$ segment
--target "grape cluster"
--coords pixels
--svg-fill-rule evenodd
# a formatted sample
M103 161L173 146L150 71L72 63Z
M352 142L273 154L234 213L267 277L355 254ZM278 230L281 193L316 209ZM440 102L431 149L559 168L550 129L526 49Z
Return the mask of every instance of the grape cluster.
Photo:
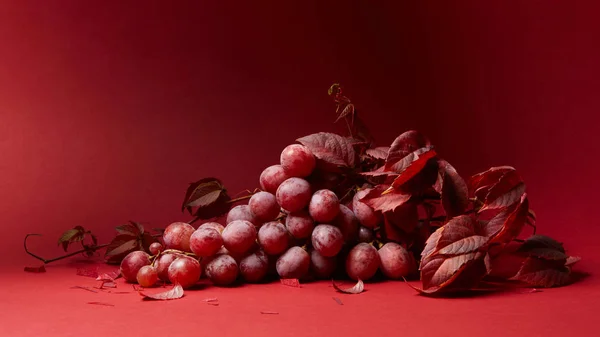
M197 229L188 223L176 222L169 225L164 232L161 243L155 243L150 246L151 255L141 251L131 252L121 262L121 273L128 282L136 282L145 287L151 287L160 281L178 284L185 288L194 286L203 275L216 285L230 285L240 278L251 283L261 282L271 276L302 279L329 279L337 274L344 274L355 280L370 280L380 270L385 277L398 279L415 271L415 259L402 245L392 242L384 243L375 240L374 229L380 226L383 220L381 214L359 200L366 192L359 190L348 205L342 204L338 196L331 190L309 181L317 166L317 159L306 146L294 144L286 147L281 153L280 164L267 167L259 177L261 191L252 195L247 205L239 205L232 208L226 216L226 227L216 222L208 222L200 225Z

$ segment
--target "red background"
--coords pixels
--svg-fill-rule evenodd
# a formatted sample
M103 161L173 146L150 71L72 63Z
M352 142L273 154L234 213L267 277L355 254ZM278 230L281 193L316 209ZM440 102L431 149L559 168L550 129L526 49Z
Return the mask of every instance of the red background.
M60 253L54 242L63 230L80 224L97 232L102 242L110 239L114 226L131 219L162 227L173 221L190 219L178 210L187 183L209 175L221 178L232 193L258 187L258 176L264 167L277 162L280 150L300 136L319 131L336 131L334 107L325 91L332 82L341 82L382 145L388 144L400 133L413 127L428 135L446 158L465 176L499 165L513 165L524 176L541 233L553 235L565 243L570 253L585 257L580 268L593 274L599 263L593 242L599 232L596 211L598 151L596 114L600 107L596 92L600 86L598 11L594 1L419 2L265 1L230 4L195 2L171 4L160 2L3 1L0 5L0 218L3 240L0 264L9 277L4 279L10 305L1 307L6 324L0 324L0 336L39 335L39 331L65 336L62 323L81 299L69 296L63 313L50 303L73 293L56 274L73 273L56 267L55 273L22 276L21 266L32 261L22 251L22 236L30 231L46 235L31 246L50 256ZM587 299L598 293L593 275L579 284L538 294L454 300L423 299L404 286L393 283L378 285L357 299L347 299L346 313L332 312L330 322L318 314L306 314L321 307L305 294L324 290L310 284L302 295L281 292L290 309L304 312L299 318L258 316L255 329L283 329L292 335L295 326L317 325L296 335L311 335L338 330L336 316L343 332L362 332L347 317L377 307L386 313L377 315L378 328L388 331L407 305L417 307L420 314L403 318L402 322L429 321L437 323L413 326L420 334L461 328L477 336L495 321L488 312L507 321L501 325L524 324L530 336L558 334L563 329L579 329L580 336L590 335L584 323ZM244 316L255 302L271 302L273 285L210 292L242 302L233 305ZM21 321L9 318L30 311L35 317L52 312L62 317L22 330ZM123 309L86 306L74 315L84 321L99 311ZM114 332L123 322L99 329L89 322L84 327L101 332ZM246 331L246 326L223 321L229 333ZM129 314L138 309L137 299L121 300ZM24 289L38 289L45 283L46 297L38 298ZM480 304L490 302L493 308L483 315ZM159 313L164 307L153 305L148 314ZM564 319L555 310L571 310ZM515 318L514 310L532 315ZM452 313L438 319L441 308ZM476 326L467 324L482 314ZM396 296L396 304L383 297Z

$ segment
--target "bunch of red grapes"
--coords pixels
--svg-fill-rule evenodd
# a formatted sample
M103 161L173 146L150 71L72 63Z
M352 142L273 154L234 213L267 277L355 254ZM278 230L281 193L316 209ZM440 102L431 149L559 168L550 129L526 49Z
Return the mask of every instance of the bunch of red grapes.
M164 230L162 243L155 243L150 246L150 255L143 251L136 251L126 255L121 264L121 273L128 282L136 282L145 287L155 286L160 280L188 288L196 284L204 274L215 285L230 285L240 278L248 282L257 283L275 275L283 279L331 279L334 275L344 274L355 280L368 280L374 277L379 269L386 278L398 279L408 275L416 269L415 259L402 245L390 242L384 244L375 240L374 231L383 221L382 215L359 200L365 193L359 190L348 205L341 204L338 196L330 189L320 189L306 179L316 168L316 158L304 145L294 144L288 146L281 152L280 164L267 167L260 176L261 191L252 195L247 205L239 205L232 208L226 216L226 227L216 222L203 223L196 229L190 224L182 222L172 223Z

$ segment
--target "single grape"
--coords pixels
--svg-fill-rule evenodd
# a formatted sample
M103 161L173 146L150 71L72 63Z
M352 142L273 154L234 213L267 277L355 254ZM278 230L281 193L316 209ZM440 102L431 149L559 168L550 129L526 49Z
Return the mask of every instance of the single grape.
M210 228L206 227L204 228L200 228L193 233L190 239L190 247L193 253L201 257L207 257L213 255L221 248L223 244L223 240L221 234L217 230Z
M229 285L233 283L236 279L238 275L238 266L234 258L228 255L218 255L207 264L206 269L206 273L208 278L216 285Z
M377 250L372 246L366 243L359 243L350 251L346 259L346 272L350 278L357 280L361 280L365 281L373 277L377 271L380 265L380 259Z
M360 242L369 243L373 241L374 239L374 235L373 230L363 226L360 226L358 236L358 241Z
M381 213L377 212L367 205L359 200L369 192L366 190L359 190L355 195L353 199L353 211L361 224L366 227L371 228L375 228L382 221L382 217Z
M378 252L381 263L381 270L386 277L393 279L399 279L410 274L415 269L415 262L410 253L402 246L393 242L388 242L381 247Z
M189 252L191 251L189 241L192 234L195 230L194 227L187 223L183 222L176 222L167 226L163 234L163 241L167 249L174 249Z
M269 265L269 260L267 254L261 250L257 250L257 251L243 258L239 264L240 273L244 279L248 282L254 283L259 282L264 279L268 271Z
M311 263L310 268L314 276L318 279L327 279L331 277L336 268L337 257L325 257L321 255L318 251L313 249L310 254Z
M154 267L150 265L146 265L141 268L140 269L137 274L136 279L138 284L143 287L151 287L155 285L158 281L158 276L157 271Z
M171 283L181 285L184 289L189 288L196 284L200 278L201 274L201 267L199 261L191 257L187 256L181 256L174 260L170 265L168 269L168 273L169 279Z
M342 233L338 228L328 224L321 224L316 226L312 233L311 239L313 248L319 252L322 255L326 257L331 257L337 255L340 251L344 242Z
M155 265L159 279L165 282L169 282L168 268L173 261L177 259L177 255L174 254L170 254L166 253L168 254L163 254L155 261Z
M257 232L255 226L250 222L243 220L235 220L228 224L225 228L222 234L223 243L225 247L228 250L235 253L245 253L250 250L255 243Z
M132 283L136 282L137 274L140 269L144 266L151 264L150 255L143 251L133 251L126 255L122 261L120 265L120 270L121 274L126 281Z
M261 174L259 179L260 183L261 189L270 193L275 194L280 184L284 181L290 177L286 173L281 165L273 165L266 168Z
M288 212L295 212L299 211L307 206L311 198L311 189L310 185L306 180L299 178L289 178L282 183L277 190L276 197L278 204Z
M287 215L286 220L286 228L291 235L295 238L300 239L309 238L314 228L314 221L306 211L302 210L303 211L294 212Z
M149 250L152 255L157 255L161 250L162 252L163 248L162 244L158 242L154 242L149 246Z
M222 233L225 227L219 223L215 222L206 222L198 227L198 229L203 228L211 228L216 230L220 233Z
M278 258L276 264L276 268L278 275L282 278L295 278L299 279L303 277L308 273L310 265L310 256L305 250L300 247L294 246L289 249Z
M258 227L262 222L253 214L248 205L239 205L232 208L228 213L226 221L227 224L237 220L244 220L249 222Z
M305 177L311 174L316 165L316 159L310 150L304 146L299 144L293 144L286 147L282 152L280 158L281 165L288 176L293 177Z
M358 240L360 224L358 220L351 209L344 205L339 205L340 211L333 221L332 224L340 229L346 244L354 244Z
M258 234L258 241L264 251L268 254L273 255L277 255L282 253L288 248L289 244L289 234L285 227L282 223L276 221L272 221L265 224L259 229Z
M309 213L313 219L317 222L326 223L330 222L336 217L340 210L340 205L339 200L335 193L329 190L318 190L313 194L309 203Z
M262 221L271 221L276 219L280 212L280 207L276 199L275 195L268 192L261 191L254 194L250 199L248 205L252 213L258 218Z

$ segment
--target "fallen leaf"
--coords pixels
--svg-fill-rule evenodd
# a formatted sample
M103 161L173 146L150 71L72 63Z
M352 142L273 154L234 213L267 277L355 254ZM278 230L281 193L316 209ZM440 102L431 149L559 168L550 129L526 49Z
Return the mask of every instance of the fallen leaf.
M566 267L564 261L547 260L535 257L528 257L517 274L511 280L521 281L535 287L544 287L546 288L560 286L567 284L570 280L570 269Z
M363 292L364 290L364 284L362 280L358 280L358 281L354 286L350 288L342 289L338 286L332 280L332 284L335 290L341 293L350 294L358 294Z
M287 286L300 288L301 287L300 283L298 279L280 279L281 284Z
M219 306L219 303L217 302L207 302L208 305L217 306Z
M146 293L142 291L139 292L142 297L146 300L167 300L178 299L182 297L183 297L184 293L183 288L179 285L175 285L173 288L167 291L158 293L150 294Z
M280 313L273 311L262 311L259 313L264 314L273 315L277 315Z
M343 302L341 301L342 300L336 297L332 297L333 300L339 305L343 305Z
M114 271L100 274L96 279L98 281L113 281L121 276L120 270L116 270Z
M216 298L208 298L203 300L205 302L216 302L219 300Z
M87 304L97 305L106 306L114 306L114 304L107 303L103 302L87 302Z
M114 282L108 281L102 281L102 282L99 288L101 289L104 288L116 288L117 286L118 285Z
M99 274L98 273L98 268L96 267L92 268L77 268L76 273L76 275L81 276L96 278L98 278Z
M37 273L42 273L46 272L45 266L43 265L36 267L30 267L28 266L24 267L24 271L26 272Z

